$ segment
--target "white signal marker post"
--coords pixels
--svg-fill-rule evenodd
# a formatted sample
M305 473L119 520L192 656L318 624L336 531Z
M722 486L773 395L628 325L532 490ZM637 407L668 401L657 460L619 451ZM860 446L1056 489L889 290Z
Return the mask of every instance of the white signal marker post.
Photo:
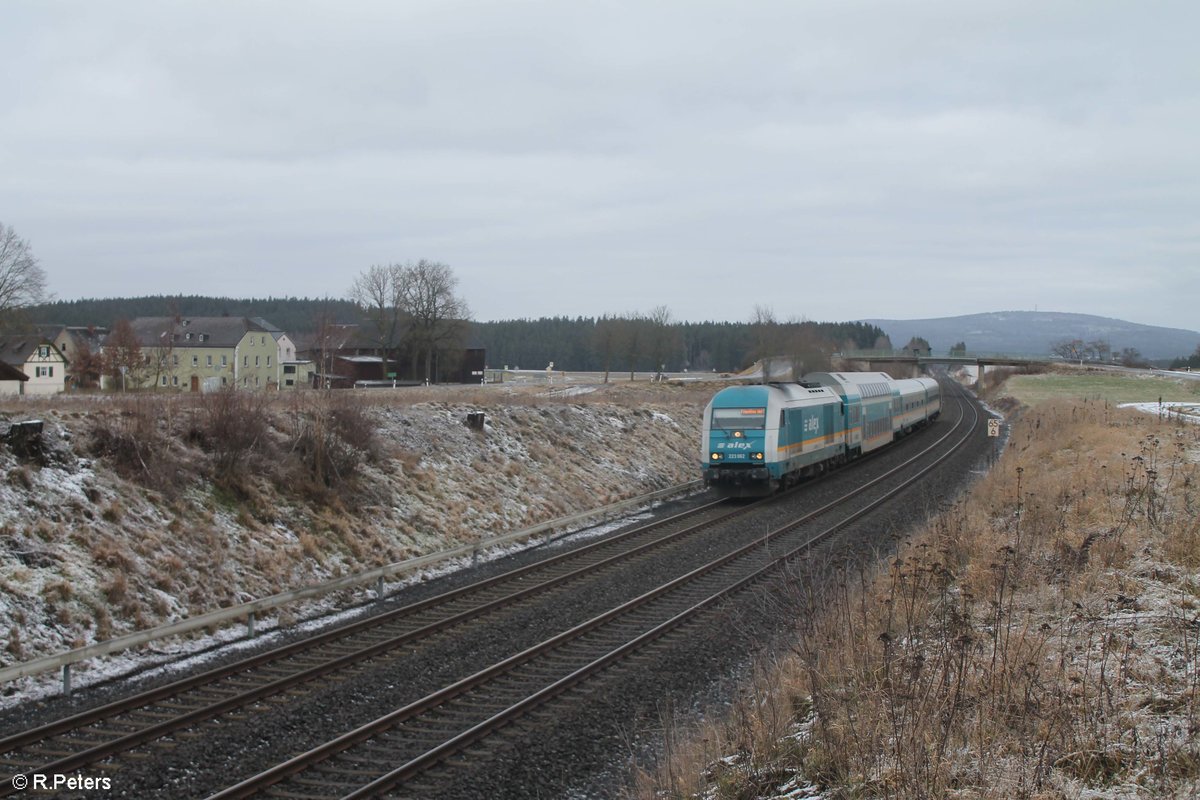
M994 438L993 450L991 462L993 466L998 459L999 440L1001 429L1001 420L997 419L989 419L987 423L988 429L988 437Z

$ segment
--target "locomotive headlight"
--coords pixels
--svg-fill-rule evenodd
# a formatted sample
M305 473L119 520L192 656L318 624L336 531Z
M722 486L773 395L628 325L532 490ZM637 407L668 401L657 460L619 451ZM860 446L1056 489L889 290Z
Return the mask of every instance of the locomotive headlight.
M733 438L744 438L744 432L739 430L740 431L734 431L732 435L733 435Z
M764 454L760 452L757 452L753 454L753 458L756 460L761 461L764 459Z
M711 461L717 461L721 460L722 456L719 452L712 452L711 455Z

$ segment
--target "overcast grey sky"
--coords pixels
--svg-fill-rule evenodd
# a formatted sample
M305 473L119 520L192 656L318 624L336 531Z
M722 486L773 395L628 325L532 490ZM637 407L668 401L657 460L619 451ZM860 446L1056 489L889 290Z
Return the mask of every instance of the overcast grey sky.
M451 264L476 319L599 314L668 306L677 318L745 320L762 304L784 319L922 318L1001 310L1067 310L1190 329L1200 328L1200 3L1193 1L780 0L776 2L417 2L162 2L7 0L0 4L0 66L6 79L0 106L0 219L31 243L58 298L156 294L345 296L355 274L373 264L430 258Z

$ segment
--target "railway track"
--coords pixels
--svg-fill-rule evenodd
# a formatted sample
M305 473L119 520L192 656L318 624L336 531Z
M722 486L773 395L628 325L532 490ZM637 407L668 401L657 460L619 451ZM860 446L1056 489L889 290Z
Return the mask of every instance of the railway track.
M16 734L0 740L0 766L13 776L0 785L0 798L17 792L13 780L36 773L65 775L226 714L251 707L273 697L323 679L344 678L356 668L458 626L522 602L667 546L677 546L708 528L752 512L757 505L738 507L715 501L662 520L654 521L506 573L157 688Z
M453 783L454 758L506 727L596 679L630 657L651 650L732 597L764 582L786 565L911 486L965 444L981 425L977 409L957 395L960 417L953 427L921 452L871 482L752 541L658 587L443 688L211 796L210 800L266 796L297 798L359 798L383 796L442 796ZM871 499L846 508L865 493Z
M685 547L703 532L759 510L763 503L735 507L713 503L449 592L114 703L0 740L0 765L13 775L72 773L152 742L198 730L205 722L329 680L345 680L367 665L388 658L403 658L414 647L448 630L559 591L657 551ZM809 535L798 544L796 531L851 500L847 496L667 583L468 676L219 795L227 798L253 795L282 782L289 796L335 796L363 790L363 775L371 775L366 796L416 780L426 770L488 735L496 724L506 724L588 679L595 671L645 647L776 567L761 567L765 551L798 553L833 533ZM868 491L951 440L966 423L965 417L917 456L862 489ZM371 764L394 763L404 752L408 771L393 776ZM0 797L14 792L14 778L0 785ZM344 779L347 771L358 776L355 783ZM836 531L865 510L830 529ZM760 565L744 575L750 561Z

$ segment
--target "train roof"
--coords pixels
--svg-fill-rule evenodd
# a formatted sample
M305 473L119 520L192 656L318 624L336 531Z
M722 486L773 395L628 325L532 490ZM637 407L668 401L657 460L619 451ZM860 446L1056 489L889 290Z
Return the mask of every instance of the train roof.
M888 373L878 372L815 372L804 376L806 382L814 382L830 387L841 396L856 395L863 397L891 396L895 387L895 381Z
M808 400L821 401L839 397L830 387L815 385L805 385L797 383L773 383L726 387L716 393L710 401L711 406L721 408L734 408L743 406L749 403L765 403L773 398L791 403Z

